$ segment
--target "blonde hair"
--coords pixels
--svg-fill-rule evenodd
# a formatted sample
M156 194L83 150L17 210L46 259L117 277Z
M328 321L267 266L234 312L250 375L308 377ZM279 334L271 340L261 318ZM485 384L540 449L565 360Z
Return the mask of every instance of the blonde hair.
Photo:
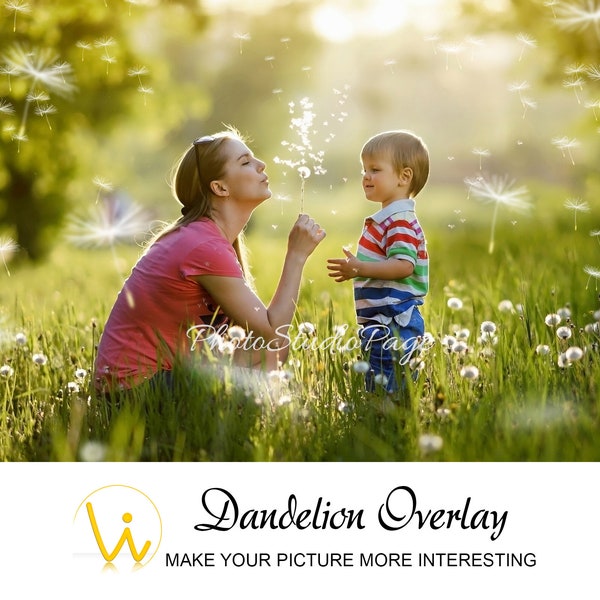
M245 143L245 139L234 127L227 127L227 129L214 134L201 137L195 140L189 148L180 156L171 169L170 186L173 197L182 205L181 211L182 215L175 221L166 225L156 233L148 243L146 250L157 241L172 232L188 224L203 218L212 219L211 193L210 182L225 177L225 167L227 160L227 155L224 149L225 143L229 140L236 140ZM248 267L248 255L244 241L244 235L243 230L234 241L233 246L247 282L252 285Z
M399 174L403 168L410 167L413 174L409 190L409 196L414 197L419 193L426 183L429 175L429 153L427 147L421 138L408 130L393 130L380 133L370 138L364 145L361 151L361 158L385 155L390 157L394 170Z

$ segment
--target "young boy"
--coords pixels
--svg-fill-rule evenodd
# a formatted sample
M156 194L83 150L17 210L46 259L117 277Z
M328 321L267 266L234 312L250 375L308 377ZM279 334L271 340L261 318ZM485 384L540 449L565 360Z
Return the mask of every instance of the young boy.
M409 131L398 130L380 133L369 139L362 148L361 157L363 168L362 184L367 200L381 204L381 208L365 220L356 255L343 248L346 258L328 259L329 276L337 282L353 279L357 321L360 327L361 349L369 357L370 368L366 382L367 390L374 391L376 384L381 384L389 392L395 392L401 387L395 376L396 370L407 361L401 354L416 348L424 332L424 323L418 308L428 290L428 256L425 237L415 213L415 198L427 181L429 173L429 156L427 148L420 138Z

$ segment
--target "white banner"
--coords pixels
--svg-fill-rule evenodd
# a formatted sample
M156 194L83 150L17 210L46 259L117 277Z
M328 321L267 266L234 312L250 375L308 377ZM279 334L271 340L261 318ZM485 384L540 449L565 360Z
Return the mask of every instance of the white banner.
M0 565L3 589L21 590L19 596L31 598L43 593L63 599L166 598L208 597L258 599L406 597L410 593L422 598L466 599L587 597L597 587L595 546L600 530L597 517L599 468L597 464L529 463L375 463L325 464L143 463L31 464L1 464L0 529Z

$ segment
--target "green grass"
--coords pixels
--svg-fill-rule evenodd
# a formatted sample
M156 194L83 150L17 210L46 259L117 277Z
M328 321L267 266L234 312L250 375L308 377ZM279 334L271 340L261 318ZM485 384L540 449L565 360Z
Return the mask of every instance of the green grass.
M312 348L295 348L284 368L285 377L260 386L245 384L207 370L188 371L173 394L142 388L115 407L90 392L89 374L101 328L124 278L140 251L134 247L118 247L116 263L111 250L80 250L58 244L48 264L32 266L11 264L11 276L1 273L0 306L0 443L1 461L71 461L100 457L106 460L335 461L600 461L600 371L595 311L599 310L597 283L582 270L585 265L597 266L598 241L589 235L594 215L578 215L578 229L574 229L572 215L561 208L526 217L500 213L494 254L488 254L490 208L462 201L460 192L435 188L419 210L431 254L431 291L423 310L427 329L436 343L420 357L424 365L406 397L391 400L383 394L366 394L361 375L351 368L359 354L322 348L320 342L333 336L336 325L348 324L347 339L354 328L351 284L335 284L326 276L325 259L340 255L342 245L356 242L362 217L373 208L361 200L352 205L341 195L309 195L305 206L329 232L307 265L297 318L317 326ZM273 292L294 211L288 203L258 210L247 236L258 291L266 302ZM558 340L555 328L545 325L545 315L569 307L571 339ZM465 354L447 351L442 338L461 329L471 330ZM559 355L572 345L587 350L583 358L565 367L558 366ZM496 342L478 343L480 324L488 319L497 325ZM427 451L422 435L435 435L442 448ZM460 374L464 366L477 366L479 378L469 381ZM464 308L454 311L446 305L449 297L461 298ZM520 310L500 312L499 303L508 299ZM549 355L536 354L538 344L549 345ZM47 364L35 364L35 353L45 354ZM78 381L75 370L84 369L88 376ZM17 333L25 334L26 344L16 342ZM454 208L465 202L459 214Z

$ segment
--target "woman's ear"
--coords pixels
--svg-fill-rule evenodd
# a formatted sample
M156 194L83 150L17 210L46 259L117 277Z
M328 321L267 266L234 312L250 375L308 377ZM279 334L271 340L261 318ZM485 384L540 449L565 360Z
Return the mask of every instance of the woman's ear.
M217 196L224 197L228 196L228 192L227 188L223 182L219 180L214 180L210 182L210 187L213 194Z

